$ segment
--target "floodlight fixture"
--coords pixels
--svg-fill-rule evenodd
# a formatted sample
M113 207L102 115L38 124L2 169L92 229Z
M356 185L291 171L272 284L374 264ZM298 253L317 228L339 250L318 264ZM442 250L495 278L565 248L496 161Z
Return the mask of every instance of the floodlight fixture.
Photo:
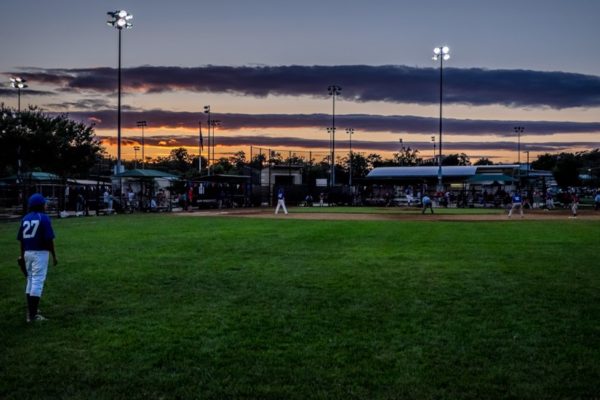
M450 48L447 46L442 46L434 48L433 52L434 54L432 58L435 61L442 59L446 61L450 59Z
M13 88L22 89L28 87L28 85L24 82L28 82L24 79L19 77L14 77L16 78L10 78L11 84L11 85Z
M129 29L134 25L130 22L134 17L125 10L118 10L116 11L106 13L113 19L108 21L107 20L107 24L116 28L120 30L124 28Z

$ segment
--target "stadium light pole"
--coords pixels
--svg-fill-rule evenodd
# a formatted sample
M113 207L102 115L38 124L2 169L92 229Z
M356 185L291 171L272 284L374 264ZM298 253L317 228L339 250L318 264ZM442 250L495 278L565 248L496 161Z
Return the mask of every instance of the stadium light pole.
M433 145L433 160L435 166L436 152L436 145L435 136L431 136L431 140Z
M143 120L141 121L137 121L137 127L141 127L142 135L141 149L142 151L142 169L145 169L145 149L144 129L147 125L147 121Z
M352 136L354 133L354 129L352 128L348 128L347 127L346 132L349 136L349 146L350 156L349 175L349 185L351 188L352 184L352 165L353 161L352 144Z
M403 166L404 148L403 139L401 138L399 138L400 150L399 157L400 165Z
M521 153L520 148L520 137L524 130L524 126L514 126L514 131L517 135L517 149L518 157L517 161L518 167L518 171L519 189L521 185L521 172L520 153Z
M207 137L208 141L207 146L208 150L207 159L207 172L210 177L211 173L210 167L211 163L211 110L210 105L206 105L205 107L204 105L204 113L207 114L207 122L208 132Z
M199 164L198 162L199 169L198 171L201 176L202 164L202 158L201 160L202 154L203 143L202 132L202 128L201 130L202 123L200 120L198 123L199 131L198 140L199 160Z
M515 126L514 129L514 131L517 135L517 148L518 158L517 162L520 166L520 152L521 154L520 147L520 137L521 135L524 131L524 127L522 126Z
M137 157L137 153L140 149L140 146L137 146L137 145L133 147L134 151L134 155L135 169L137 169L137 162L138 158Z
M10 78L12 88L17 89L18 99L17 109L18 111L18 119L19 137L21 130L21 90L27 88L28 86L25 79L18 77ZM21 140L20 138L16 149L17 155L17 180L20 185L21 182L21 170L22 166L21 153Z
M335 122L335 103L336 97L340 95L342 88L336 85L330 85L328 88L329 95L332 96L333 103L332 110L332 116L331 139L331 181L332 186L335 186L335 129L336 131Z
M450 50L448 46L440 46L433 49L434 54L433 59L435 61L440 60L440 69L439 102L439 147L438 170L438 191L443 191L442 170L442 126L443 116L442 112L443 100L443 61L450 59Z
M117 125L117 169L116 173L121 173L121 53L122 55L121 46L122 40L121 35L123 28L128 29L132 28L131 19L134 17L125 10L119 10L107 13L112 19L106 22L108 25L113 27L118 30L118 103L117 108L118 114ZM120 194L122 197L122 180L119 178L119 186Z
M214 165L215 161L215 129L217 126L221 126L221 122L222 121L213 119L212 121L211 119L212 133L212 161L211 165Z
M28 87L28 86L25 79L18 77L13 77L15 78L10 78L11 84L12 87L17 89L18 97L18 105L17 109L19 114L20 114L21 106L21 90Z
M327 131L329 134L329 154L327 155L328 161L330 165L330 169L329 176L330 174L329 183L329 187L332 187L333 175L332 153L332 135L334 134L335 128L333 127L327 127Z

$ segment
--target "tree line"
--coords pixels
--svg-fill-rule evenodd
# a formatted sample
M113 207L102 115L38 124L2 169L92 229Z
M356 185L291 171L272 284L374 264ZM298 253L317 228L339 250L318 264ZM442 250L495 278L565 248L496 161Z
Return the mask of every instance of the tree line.
M21 171L38 171L51 172L64 177L82 178L100 175L110 175L114 159L108 156L94 132L94 126L72 121L67 114L50 115L35 107L19 113L1 103L0 108L0 172L2 176L14 175ZM600 175L600 153L598 149L575 153L543 154L530 164L533 169L552 171L559 186L578 186L584 183L598 186ZM266 154L256 154L249 160L245 152L239 151L229 157L220 157L211 168L211 174L246 174L249 168L260 169L270 165L280 165L301 166L308 178L325 178L329 176L330 164L327 158L316 160L294 155L286 157L276 151ZM418 149L403 147L389 158L373 153L366 155L354 152L337 158L335 163L337 182L347 182L351 169L353 178L365 177L373 168L388 166L437 166L437 159L421 157ZM191 179L207 174L207 159L202 157L202 171L198 170L199 163L198 156L190 153L185 147L171 149L168 155L140 161L124 161L126 168L141 167L141 161L145 162L145 167L178 174ZM489 165L494 163L487 158L482 158L472 164L469 156L463 153L445 155L442 160L442 166ZM582 182L581 176L587 177L586 182Z

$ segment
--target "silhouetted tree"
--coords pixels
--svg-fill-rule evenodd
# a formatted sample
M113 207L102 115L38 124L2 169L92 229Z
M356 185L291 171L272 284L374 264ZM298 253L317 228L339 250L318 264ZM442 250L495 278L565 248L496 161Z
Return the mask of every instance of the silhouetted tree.
M442 165L447 166L466 166L471 165L469 157L464 153L459 153L461 154L450 154L444 157L442 161Z
M3 175L16 173L18 160L20 158L22 165L21 171L43 171L52 172L63 176L80 177L87 176L89 172L103 152L99 139L95 135L93 126L84 124L70 120L66 114L62 114L54 116L47 114L34 107L20 113L1 104L0 109L0 171Z
M482 165L493 165L494 163L489 158L483 157L473 164L473 165L477 166Z

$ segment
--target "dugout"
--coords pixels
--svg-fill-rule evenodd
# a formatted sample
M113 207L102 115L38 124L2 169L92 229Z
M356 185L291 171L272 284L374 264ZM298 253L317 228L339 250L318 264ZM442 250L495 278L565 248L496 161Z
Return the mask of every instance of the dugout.
M192 204L196 204L200 208L226 208L247 207L252 205L257 201L253 193L252 176L240 175L217 174L204 176L199 179L188 182L187 186L193 188L193 195Z
M486 204L486 196L490 195L495 198L493 203L497 205L501 204L506 193L518 187L523 179L522 170L524 166L516 164L473 166L442 166L441 171L443 190L438 192L438 182L439 166L385 167L374 168L365 178L358 180L362 202L369 205L407 205L418 204L422 195L426 193L437 197L446 192L450 202L454 202L460 206L471 206L482 203Z
M171 202L171 189L175 182L179 180L178 176L158 170L150 169L133 169L111 176L112 181L113 193L116 194L115 199L117 202L116 208L120 208L132 211L137 209L145 211L151 210L151 200L155 200L156 208L152 211L170 211L172 207ZM133 192L133 200L129 200L129 192ZM123 193L119 193L118 189L122 184Z

